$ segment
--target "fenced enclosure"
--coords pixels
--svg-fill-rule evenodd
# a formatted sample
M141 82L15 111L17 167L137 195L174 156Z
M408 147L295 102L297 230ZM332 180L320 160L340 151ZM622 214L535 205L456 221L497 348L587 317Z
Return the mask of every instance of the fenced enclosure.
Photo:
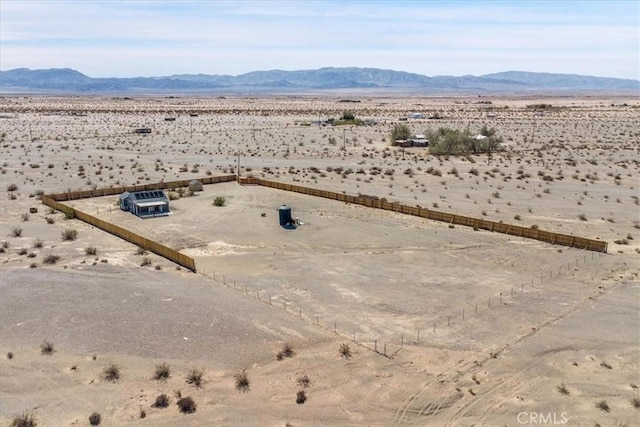
M405 205L398 203L390 203L383 199L376 199L369 197L348 195L343 193L339 193L272 181L256 178L249 178L244 181L248 184L256 184L268 187L350 203L362 205L368 207L392 211L456 225L459 225L537 240L557 245L567 246L597 252L607 252L608 242L552 232L510 224L437 211L425 208Z

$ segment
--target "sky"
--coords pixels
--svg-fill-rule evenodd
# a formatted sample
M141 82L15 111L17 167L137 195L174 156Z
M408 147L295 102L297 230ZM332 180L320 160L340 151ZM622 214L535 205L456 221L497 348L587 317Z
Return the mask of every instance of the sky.
M27 68L72 68L92 77L167 76L177 74L223 74L236 75L259 70L304 70L325 67L369 67L411 72L426 75L480 75L503 71L529 71L640 79L640 0L607 1L481 1L362 1L350 0L226 1L206 0L194 1L0 0L0 69Z

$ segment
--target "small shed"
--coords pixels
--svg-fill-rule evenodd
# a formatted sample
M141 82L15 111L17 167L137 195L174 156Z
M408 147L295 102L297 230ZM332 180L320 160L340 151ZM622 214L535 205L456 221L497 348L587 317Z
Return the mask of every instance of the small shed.
M189 183L188 187L191 192L202 191L203 191L203 185L201 181L197 180L191 180Z
M142 218L170 215L169 202L163 190L147 190L149 191L125 192L119 196L119 202L121 210L130 212Z

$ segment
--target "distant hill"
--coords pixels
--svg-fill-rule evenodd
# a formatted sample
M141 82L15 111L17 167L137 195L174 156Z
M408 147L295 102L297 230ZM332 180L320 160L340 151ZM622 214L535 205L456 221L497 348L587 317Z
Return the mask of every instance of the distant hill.
M284 71L280 70L256 71L236 76L224 75L187 74L157 77L113 78L91 78L75 70L66 68L60 69L33 70L25 68L0 71L0 92L59 93L141 93L194 92L198 93L217 92L243 93L274 92L278 93L320 91L342 89L367 89L381 91L406 91L424 94L435 93L507 93L554 92L583 92L587 91L616 92L620 91L633 92L640 90L640 81L636 80L598 77L566 74L538 73L518 71L510 71L479 76L438 76L430 77L413 73L373 68L336 68L328 67L315 70Z

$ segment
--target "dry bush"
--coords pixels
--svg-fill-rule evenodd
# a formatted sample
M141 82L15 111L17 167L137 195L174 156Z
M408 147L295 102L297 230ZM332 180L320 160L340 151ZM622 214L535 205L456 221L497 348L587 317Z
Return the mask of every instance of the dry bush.
M188 374L186 379L186 383L192 385L197 388L201 388L203 383L204 369L192 369Z
M112 364L104 368L102 375L103 380L109 382L116 382L120 379L121 375L120 369L117 365L113 364Z
M73 229L66 229L61 232L63 242L64 241L73 241L77 239L78 234L77 230Z
M304 390L301 390L297 392L296 401L297 404L303 404L305 403L307 399L306 394Z
M289 343L285 343L282 348L280 352L277 353L276 357L279 362L285 358L291 358L295 354L293 350L293 346Z
M145 257L142 262L141 265L142 266L148 266L152 264L151 259L149 257Z
M304 388L308 388L310 384L310 380L308 376L306 374L297 378L297 384Z
M170 366L165 363L161 363L163 364L156 365L155 370L153 377L154 380L165 382L170 378Z
M41 351L41 355L52 355L55 351L54 346L52 343L45 340L40 346Z
M100 425L101 421L101 416L99 413L95 412L89 416L89 421L91 426L96 426Z
M93 246L90 246L85 248L85 254L88 255L96 255L97 253L97 248Z
M346 343L342 343L339 348L339 351L340 355L346 359L348 359L350 358L352 354L351 353L350 346Z
M630 402L631 402L632 406L636 409L640 409L640 398L636 397L635 397L633 398L632 398Z
M595 404L596 408L600 409L606 412L610 412L611 409L605 399L600 401Z
M190 414L196 412L196 406L197 406L194 400L190 397L183 397L185 398L181 398L177 401L177 405L179 408L180 412L187 414Z
M23 231L21 227L17 226L13 226L11 229L11 235L14 237L19 237L21 236Z
M33 243L33 247L36 248L42 248L43 246L43 241L41 239L37 238L36 238Z
M157 396L154 403L153 402L152 407L157 408L164 408L168 407L170 403L170 398L164 393Z
M43 260L43 263L46 264L55 264L60 258L59 256L50 254L46 256L45 256Z
M558 391L562 394L565 395L569 395L570 393L568 389L566 387L564 383L563 383L557 387Z
M18 415L14 417L9 425L11 427L34 427L38 425L37 420L33 414L29 412L25 412L25 413Z
M235 374L234 375L235 385L236 389L240 392L248 392L250 388L250 384L247 373L246 374L246 369L243 369L243 370Z

